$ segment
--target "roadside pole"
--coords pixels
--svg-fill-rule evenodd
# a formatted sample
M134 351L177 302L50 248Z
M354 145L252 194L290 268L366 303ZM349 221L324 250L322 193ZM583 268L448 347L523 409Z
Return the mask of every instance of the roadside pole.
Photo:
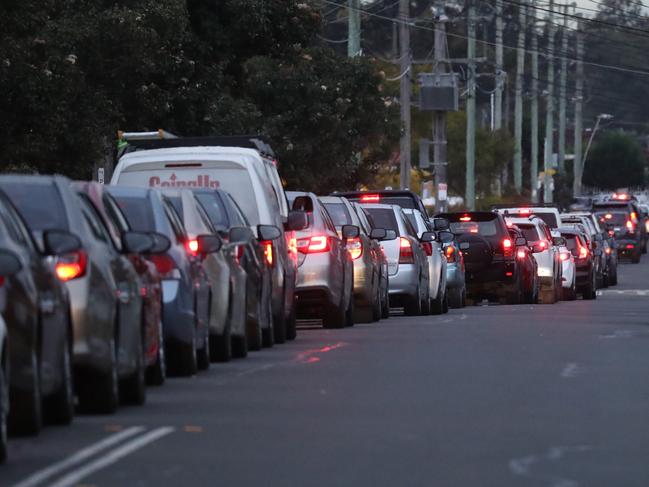
M566 128L567 80L567 76L568 64L567 60L568 42L568 31L567 27L568 17L568 5L564 4L564 21L562 31L561 65L560 82L559 107L559 122L558 145L558 169L562 175L565 171Z
M360 0L348 0L348 41L347 45L348 49L348 57L352 58L360 55L361 49L361 9Z
M552 180L551 170L553 170L553 140L554 96L554 34L553 15L552 11L554 6L553 0L549 1L549 10L547 22L548 28L548 36L547 59L548 64L547 71L547 80L548 86L546 104L546 125L544 159L544 203L553 203Z
M531 101L530 104L531 109L530 138L530 180L531 198L533 202L538 203L538 167L539 149L538 145L539 129L538 81L539 72L538 55L538 36L534 20L531 21L531 34L530 45L532 60Z
M580 196L582 189L583 165L582 157L583 117L582 109L583 107L583 94L584 72L583 65L584 43L581 19L577 25L577 50L575 100L574 143L574 160L573 171L574 175L573 186L573 196Z
M436 202L436 212L445 212L447 208L447 117L446 111L433 111L433 165L435 178ZM435 14L434 53L434 73L444 73L447 71L445 62L446 58L447 45L446 32L446 19L443 0L436 0L435 5L436 10Z
M466 134L466 175L465 206L470 210L475 210L475 129L476 100L475 99L476 69L475 54L476 42L475 9L474 0L468 0L467 37L467 59L468 63L467 78L467 90L466 113L467 117Z
M515 138L514 161L514 172L513 177L515 190L518 195L522 192L522 141L523 119L523 78L524 78L526 19L526 5L522 0L519 6L519 25L517 55L517 64L515 94L515 109L514 134Z
M410 34L409 30L410 20L409 16L410 4L410 0L400 0L399 7L400 73L401 73L400 86L400 112L402 128L400 143L400 189L410 188L411 154L411 75Z

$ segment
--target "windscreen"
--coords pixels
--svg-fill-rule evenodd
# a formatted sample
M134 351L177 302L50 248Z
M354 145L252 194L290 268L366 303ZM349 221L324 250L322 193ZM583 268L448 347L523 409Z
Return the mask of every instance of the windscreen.
M596 216L600 222L611 225L620 227L625 225L629 215L625 212L597 212Z
M255 194L250 176L247 170L243 167L231 162L219 162L216 168L212 162L210 167L200 168L160 168L137 171L123 171L119 176L118 184L123 185L163 188L208 188L213 189L218 188L223 189L231 194L252 225L259 225L259 216Z
M1 187L21 213L31 230L38 231L43 231L53 229L68 230L68 225L64 205L57 189L53 184L23 183L2 183ZM48 204L43 204L44 200Z
M228 229L228 221L225 208L221 200L216 194L197 193L195 196L207 214L210 220L215 227L220 230Z
M114 196L114 198L127 220L129 225L132 230L146 232L155 230L155 225L153 213L150 206L145 198Z
M333 221L335 226L338 227L352 223L351 217L345 204L341 203L323 203L326 209Z
M523 235L528 242L532 242L537 241L541 239L539 235L535 226L533 225L517 224Z
M375 228L382 228L388 230L394 230L399 236L399 229L397 220L393 210L392 209L376 208L369 208L365 207L366 211L371 215Z

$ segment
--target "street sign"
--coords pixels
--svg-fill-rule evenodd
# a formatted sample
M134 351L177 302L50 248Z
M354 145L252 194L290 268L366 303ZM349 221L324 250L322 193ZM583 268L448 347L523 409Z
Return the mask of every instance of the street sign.
M445 183L439 183L438 186L437 197L438 195L438 201L443 201L447 200L447 184Z
M98 180L99 184L104 184L104 178L105 172L104 168L98 168Z

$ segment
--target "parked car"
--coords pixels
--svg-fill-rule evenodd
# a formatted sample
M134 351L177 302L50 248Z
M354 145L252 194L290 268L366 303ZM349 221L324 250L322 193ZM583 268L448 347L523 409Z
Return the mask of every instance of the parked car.
M461 308L466 306L466 282L464 258L455 237L450 230L450 226L449 221L443 218L433 218L430 223L431 229L438 232L445 231L449 231L452 237L449 241L442 242L442 249L447 261L446 270L446 283L449 308Z
M537 270L541 286L540 298L543 304L552 304L561 298L562 294L562 268L559 248L554 244L551 232L545 221L535 215L528 217L514 217L506 216L505 220L508 225L514 225L522 232L524 237L532 249L534 257L539 265Z
M467 297L472 300L495 299L507 304L517 304L522 302L524 295L524 285L522 269L516 257L515 243L510 236L503 216L495 212L477 212L443 213L435 216L447 219L450 223L450 229L456 236L465 261L466 271Z
M336 196L346 197L349 201L356 202L363 204L379 204L396 205L403 209L418 209L426 221L430 220L420 195L414 192L409 190L373 190L371 191L354 191L336 192L332 194Z
M588 300L596 299L596 275L593 255L587 244L586 236L583 232L576 228L571 228L561 227L559 230L562 236L566 241L566 246L573 256L575 262L576 272L576 292L582 295L583 299Z
M324 328L336 328L354 325L354 299L353 295L354 269L347 245L348 241L360 237L359 227L352 225L343 225L340 237L326 209L314 193L294 192L287 192L292 209L305 212L308 216L308 226L297 233L298 271L296 290L298 318L322 318Z
M363 207L368 213L377 227L395 232L396 236L394 240L386 240L382 244L388 263L390 302L391 306L403 307L405 315L421 315L430 298L429 289L428 263L426 254L421 243L434 241L435 237L432 232L423 233L421 242L416 232L399 206L373 203L368 204L362 203Z
M195 189L194 194L199 203L205 211L213 226L223 240L236 245L236 259L246 275L246 289L245 293L246 313L246 331L248 348L252 350L259 350L262 345L262 337L264 333L270 337L272 330L272 304L271 300L272 288L272 269L264 256L265 246L261 244L281 237L281 232L276 226L258 225L254 230L232 197L225 190Z
M380 272L381 317L385 319L389 318L390 307L389 300L389 280L388 263L387 258L383 251L382 245L379 243L376 255L379 262ZM368 230L371 236L373 234L380 241L396 239L396 232L377 227L372 220L370 214L358 203L350 202L351 205L359 219L361 225ZM385 230L385 236L382 236L382 230ZM380 231L377 233L373 231L378 230Z
M82 409L97 412L111 413L116 410L120 397L123 401L139 404L145 401L144 366L142 339L140 331L142 303L139 277L125 254L147 252L153 247L153 237L141 232L129 232L123 235L121 252L115 248L106 229L92 204L73 190L68 179L61 176L0 175L0 188L4 190L23 216L36 239L45 248L47 232L53 229L71 232L80 239L81 245L65 252L57 252L56 271L59 278L65 282L70 297L73 332L73 361L76 388Z
M510 236L515 245L516 258L520 265L524 289L523 302L527 304L534 304L538 303L541 290L541 281L538 272L538 263L534 255L533 250L523 233L516 225L508 226Z
M135 186L167 188L220 188L229 192L253 226L261 224L279 227L282 234L281 238L264 242L266 259L273 270L272 275L273 341L281 343L296 336L294 294L297 270L297 253L294 247L294 232L306 227L306 215L289 212L286 198L277 169L277 162L271 150L261 137L236 136L232 137L195 137L154 140L125 140L124 151L116 167L111 180L112 184ZM264 343L270 345L268 338Z
M164 201L161 193L153 189L116 186L107 186L107 191L114 197L132 229L162 235L159 252L148 256L156 267L161 278L163 305L162 313L163 325L163 336L167 369L171 374L184 375L194 375L197 369L198 327L197 309L206 310L208 295L204 292L206 281L204 274L197 272L197 261L192 259L187 249L189 239L182 223L170 202Z
M608 286L608 256L606 250L609 246L607 241L603 237L598 224L594 223L589 216L574 214L562 214L561 217L563 226L577 225L584 231L588 238L589 247L595 259L596 279L597 288Z
M360 231L359 236L348 241L347 248L353 263L355 322L370 322L380 320L382 312L382 300L384 295L381 283L382 265L382 253L379 241L385 238L386 234L384 229L372 229L368 221L357 214L352 205L346 198L334 196L328 196L318 198L325 207L333 222L339 235L342 236L342 228L346 225L352 225L358 227Z
M441 314L448 311L448 301L446 287L446 276L447 260L442 248L443 242L439 241L439 237L441 233L435 234L435 240L428 242L422 242L422 246L426 254L428 266L429 300L424 306L423 310L424 314ZM415 209L403 209L404 213L415 230L420 239L425 232L434 232L428 221L426 221L420 211ZM448 241L451 241L455 237L449 232L444 233L449 236Z
M9 390L8 383L9 379L8 360L7 331L5 322L0 314L0 464L5 462L7 458L8 438L7 432L8 430L7 420L9 412ZM0 276L5 278L15 270L14 264L17 260L11 257L9 262L2 262L2 258L0 255Z
M0 269L5 269L0 278L0 311L6 325L6 351L4 369L7 373L4 386L9 388L9 429L12 434L36 434L41 428L43 417L57 424L68 424L73 420L74 400L71 354L72 349L69 295L63 284L59 281L46 256L54 256L80 244L77 238L64 231L53 229L43 234L44 252L40 251L21 217L5 195L0 193Z
M155 265L143 254L128 254L127 256L138 275L141 283L140 294L143 302L141 330L146 370L147 382L154 385L161 385L166 380L166 365L164 353L164 344L162 324L162 289L160 275ZM106 190L104 185L94 182L79 182L73 182L73 187L80 193L89 199L94 206L112 241L114 247L121 252L122 248L122 236L131 231L129 224L114 198Z
M198 326L197 335L200 344L202 340L207 347L198 346L199 368L207 368L211 357L216 360L227 361L232 357L245 357L248 351L245 321L246 310L245 305L246 275L236 259L236 245L224 245L221 238L216 233L207 214L190 190L174 189L166 189L162 191L166 200L170 202L181 219L189 240L188 249L200 272L205 274L208 284L206 288L208 305L204 312L197 307ZM211 235L221 243L217 251L201 255L198 251L197 238L202 235Z

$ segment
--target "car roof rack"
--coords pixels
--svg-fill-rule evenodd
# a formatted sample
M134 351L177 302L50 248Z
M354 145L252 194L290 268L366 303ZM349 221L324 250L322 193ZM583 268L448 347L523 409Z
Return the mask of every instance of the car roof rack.
M164 130L160 129L154 132L130 132L118 131L118 150L117 159L121 158L124 154L140 150L186 147L236 147L253 149L258 151L262 157L275 160L276 156L267 138L262 135L209 136L187 137L177 136Z

